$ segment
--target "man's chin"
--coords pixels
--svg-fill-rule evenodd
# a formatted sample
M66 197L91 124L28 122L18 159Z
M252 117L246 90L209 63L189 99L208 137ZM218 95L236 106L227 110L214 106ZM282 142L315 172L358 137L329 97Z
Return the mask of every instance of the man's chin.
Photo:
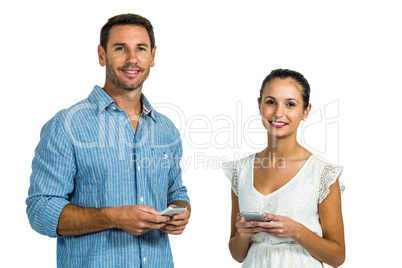
M137 90L141 88L141 85L137 85L139 86L128 86L120 87L121 89L125 91L130 92Z
M142 83L140 84L135 84L123 83L119 82L121 83L113 83L117 88L123 91L130 92L140 89L142 87Z

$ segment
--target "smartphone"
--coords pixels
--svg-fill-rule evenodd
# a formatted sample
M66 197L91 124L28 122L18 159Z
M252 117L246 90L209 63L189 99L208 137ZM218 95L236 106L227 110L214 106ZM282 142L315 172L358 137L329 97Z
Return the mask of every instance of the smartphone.
M265 223L266 219L263 216L261 212L248 212L245 211L241 212L241 213L244 218L245 218L247 222L252 221L264 221Z
M157 214L160 215L165 216L169 216L171 217L182 212L186 210L188 208L185 206L179 206L175 207L169 207L162 211Z

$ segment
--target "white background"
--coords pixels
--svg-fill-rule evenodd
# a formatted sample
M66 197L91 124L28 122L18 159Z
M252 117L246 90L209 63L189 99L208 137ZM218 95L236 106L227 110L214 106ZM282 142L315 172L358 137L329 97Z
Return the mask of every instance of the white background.
M100 29L110 16L129 12L143 15L153 23L156 37L156 64L142 90L151 102L172 119L183 134L184 158L187 164L183 175L192 203L192 219L183 235L170 238L176 267L240 267L231 257L227 245L230 232L230 184L218 167L222 159L231 159L261 150L266 142L261 124L255 121L248 125L247 120L258 116L257 99L261 82L273 68L289 68L302 72L310 82L314 115L301 128L300 142L313 152L322 154L329 160L345 167L342 179L347 188L343 196L343 206L347 251L346 263L341 267L394 267L398 265L401 236L399 219L401 199L399 175L401 142L397 127L400 123L402 42L401 37L402 18L396 1L262 1L102 1L23 1L3 2L0 7L1 47L1 161L0 200L1 210L0 267L56 267L56 240L39 235L30 228L25 211L31 164L41 128L56 112L86 98L95 84L104 85L104 69L99 66L96 52ZM218 118L233 118L233 130L218 134L227 124ZM161 102L180 107L180 112L162 107ZM245 136L243 129L258 128L254 134Z

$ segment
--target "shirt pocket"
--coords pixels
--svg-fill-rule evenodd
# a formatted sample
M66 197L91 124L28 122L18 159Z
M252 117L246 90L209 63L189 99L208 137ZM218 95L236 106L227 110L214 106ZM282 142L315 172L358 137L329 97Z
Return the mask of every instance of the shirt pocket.
M158 192L166 196L168 192L169 180L169 173L171 168L172 154L170 150L162 148L155 148L151 150L152 160L150 170L151 174L150 175L151 186L153 191Z

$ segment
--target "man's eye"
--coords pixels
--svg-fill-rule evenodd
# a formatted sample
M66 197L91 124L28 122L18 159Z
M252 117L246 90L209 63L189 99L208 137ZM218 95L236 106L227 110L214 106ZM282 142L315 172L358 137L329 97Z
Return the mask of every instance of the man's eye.
M146 51L146 48L144 47L139 47L138 50L141 51Z
M123 47L116 47L116 51L123 51L126 49Z

